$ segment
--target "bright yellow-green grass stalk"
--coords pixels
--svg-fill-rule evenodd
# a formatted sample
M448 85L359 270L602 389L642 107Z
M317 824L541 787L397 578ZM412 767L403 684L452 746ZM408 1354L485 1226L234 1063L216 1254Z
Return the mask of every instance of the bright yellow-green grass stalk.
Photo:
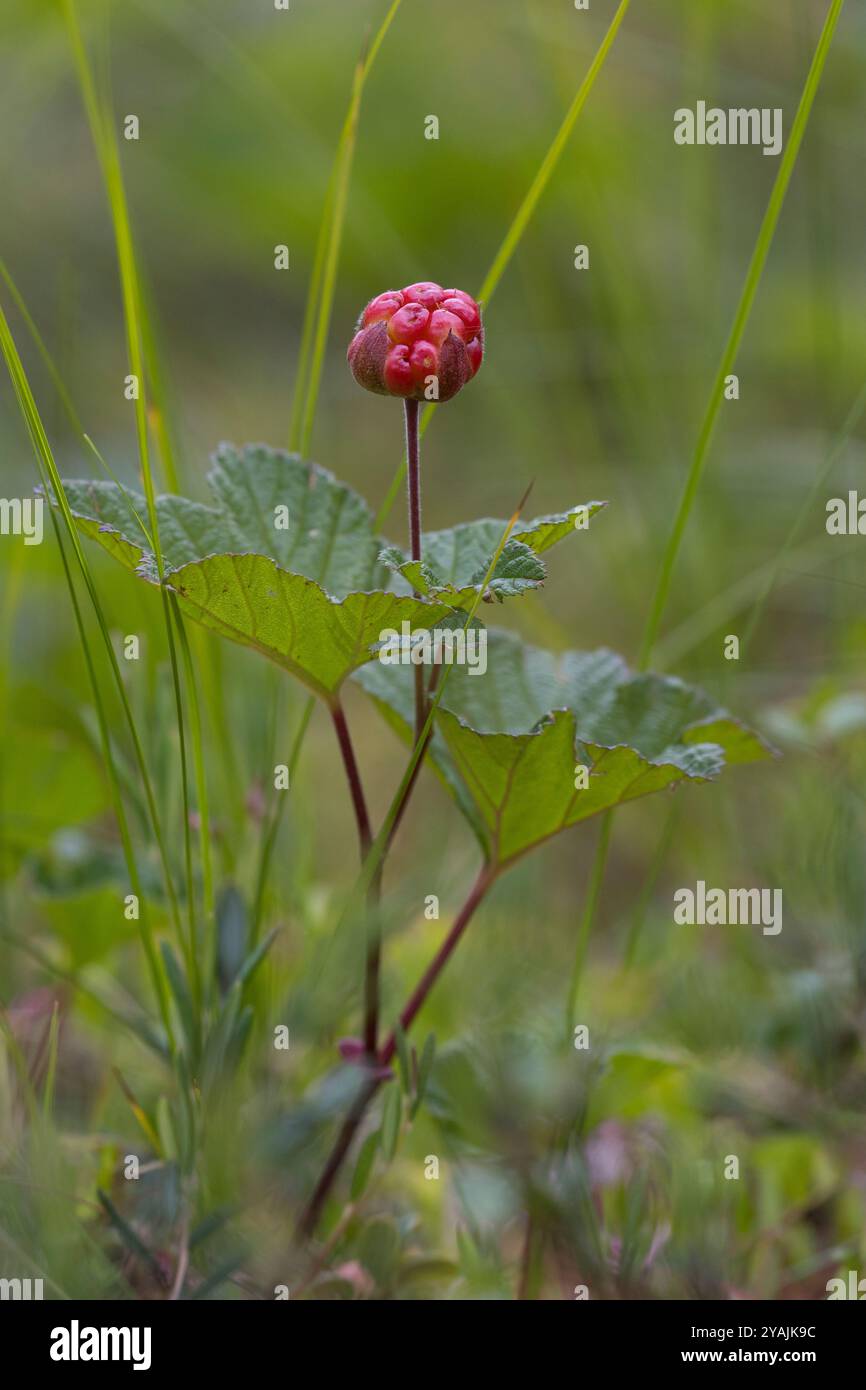
M140 770L157 843L166 864L165 848L151 783L138 734L104 614L69 506L43 424L5 315L0 306L0 345L31 440L44 488L53 492L93 608L132 740ZM161 1016L173 1052L174 1042L169 1010L167 985L163 967L155 949L147 909L120 789L111 743L109 727L92 653L69 566L55 509L51 507L50 512L57 537L78 631L93 693L105 763L131 886L140 903L139 929Z
M77 19L74 0L63 0L63 8L83 99L103 177L113 223L120 276L129 365L136 382L135 413L138 450L154 555L160 582L164 576L164 564L159 535L155 488L149 453L144 340L153 341L147 327L120 160L110 110L100 100ZM178 903L167 864L169 891L200 1026L202 1002L202 979L197 947L195 882L193 874L185 723L171 600L164 586L160 588L171 669L179 738L187 912L187 936L180 930ZM192 737L199 745L193 753L198 783L199 815L205 817L207 808L200 717L197 709L192 719ZM169 469L169 486L178 489L170 456L163 461ZM186 682L190 704L197 700L195 681ZM215 926L212 912L205 917L209 938L213 937ZM215 948L210 941L207 954L212 956ZM175 605L175 623L182 622ZM202 837L210 833L205 820Z
M619 6L587 72L515 216L475 298L487 309L490 300L515 252L537 206L555 170L578 118L593 88L628 9L630 0L620 0ZM406 464L404 459L394 478L376 519L377 531L383 527L405 478ZM425 410L421 425L421 435L426 431L436 407L432 404Z

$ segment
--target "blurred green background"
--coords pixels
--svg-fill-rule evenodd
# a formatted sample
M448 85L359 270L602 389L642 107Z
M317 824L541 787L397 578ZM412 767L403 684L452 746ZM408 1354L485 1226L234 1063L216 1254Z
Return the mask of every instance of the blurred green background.
M863 855L866 716L863 540L825 535L825 502L863 484L863 427L844 428L866 378L863 235L866 219L866 15L853 3L843 13L738 362L740 400L726 402L676 572L654 663L698 683L773 739L783 758L618 814L580 1002L593 1048L563 1056L558 1034L598 826L563 835L514 871L481 912L420 1023L440 1044L430 1099L362 1211L351 1220L309 1296L514 1297L527 1208L558 1233L536 1250L529 1284L543 1298L565 1297L581 1281L598 1297L823 1296L827 1278L864 1265L866 937ZM355 862L354 831L330 726L314 713L265 893L265 924L282 930L257 986L255 1027L244 1065L215 1100L194 1180L178 1178L166 1143L147 1145L110 1067L117 1066L149 1116L177 1103L160 1064L77 987L148 1004L138 942L116 908L123 880L87 678L54 539L31 549L1 537L3 912L0 987L10 1041L0 1092L0 1274L45 1270L67 1292L115 1299L153 1291L94 1197L100 1184L168 1266L184 1219L232 1210L194 1251L205 1297L245 1296L297 1278L291 1220L324 1152L329 1112L315 1085L333 1067L335 1038L358 1027L353 953L319 960ZM827 7L821 0L657 0L633 4L543 198L485 314L488 350L479 380L436 416L424 441L425 524L432 529L482 515L507 517L532 479L531 515L605 497L608 512L552 560L545 592L496 615L530 641L557 649L609 645L635 659L652 588L778 163L755 148L676 147L673 110L696 105L782 107L787 136ZM154 322L184 492L204 499L208 453L220 439L286 444L299 338L325 192L358 58L385 15L384 0L293 0L286 14L264 0L129 0L124 6L82 2L79 22L118 121L137 114L141 139L120 144L134 237ZM357 390L344 353L359 309L381 289L429 278L476 292L614 13L611 0L505 0L429 5L403 0L364 90L329 340L310 454L380 507L401 457L398 405ZM61 13L45 0L5 0L0 17L0 251L93 441L121 478L137 482L138 463L112 225ZM220 887L241 914L255 894L273 761L286 761L304 700L251 654L213 645L227 722L208 711L206 737ZM392 1012L442 936L474 870L475 849L439 787L425 774L386 875L386 999ZM143 661L124 673L173 847L180 854L178 751L159 601L92 548L87 549L114 635L142 634ZM777 886L784 891L784 932L673 926L672 892L701 878L717 886ZM98 474L5 288L5 306L64 477ZM386 810L404 755L356 691L348 706L377 817ZM2 494L25 495L37 480L30 444L5 374L0 387ZM18 1093L17 1055L42 1085L53 998L62 999L54 1115L35 1121ZM724 636L746 633L773 565L777 579L740 662L723 659ZM132 1194L119 1176L122 1155L147 1151L154 1169ZM579 1138L554 1181L548 1154L571 1126ZM829 457L835 462L780 562L785 540ZM131 783L136 775L113 700L113 727ZM269 1044L279 1022L293 1030L286 1058ZM423 920L428 893L441 895L443 921ZM384 529L405 541L402 499ZM442 1159L441 1181L424 1180L425 1155ZM739 1181L722 1179L725 1155L740 1157ZM274 270L274 246L285 243L291 268ZM589 270L574 269L575 245L589 246ZM135 822L143 860L155 876L145 833Z

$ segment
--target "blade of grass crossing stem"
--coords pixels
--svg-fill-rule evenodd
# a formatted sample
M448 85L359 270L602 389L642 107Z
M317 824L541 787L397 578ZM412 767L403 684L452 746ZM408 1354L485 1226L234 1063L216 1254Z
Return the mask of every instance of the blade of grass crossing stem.
M416 768L424 753L436 713L447 685L452 666L447 664L429 707L426 720L411 753L401 780L378 833L364 862L339 919L334 935L336 937L356 904L364 897L384 858L391 831L401 807L404 796L413 779ZM486 573L466 617L463 633L469 628L501 554L528 498L532 485L530 484L504 530Z
M733 368L771 246L781 210L844 0L832 0L806 80L789 138L761 225L731 329L717 372L676 516L668 539L642 640L639 662L640 669L645 670L650 661L669 593L673 571L681 543L695 500L722 400L725 378ZM607 811L603 821L591 875L589 895L580 928L567 1012L570 1023L573 1016L584 955L591 932L607 858L614 811Z
M578 118L594 86L630 4L630 0L621 0L610 25L580 86L500 246L476 297L485 309L497 287L555 170ZM377 531L383 527L405 479L406 463L405 457L394 477L374 523ZM437 406L432 403L425 408L419 431L423 437Z
M0 345L31 440L43 486L53 488L97 621L138 759L152 820L155 812L152 790L138 735L105 618L41 419L4 313L0 306ZM67 558L56 510L51 508L50 513L58 541L64 571L94 699L102 749L131 888L140 902L139 929L163 1024L172 1049L174 1044L169 1012L167 984L154 946L147 910L122 798L111 742L108 721L91 650ZM158 836L158 818L153 831Z
M724 394L725 379L733 369L773 240L784 200L844 1L832 0L813 58L749 265L741 295L713 385L678 508L663 557L641 645L639 667L645 670L650 660L669 594L673 573L683 536L694 505Z

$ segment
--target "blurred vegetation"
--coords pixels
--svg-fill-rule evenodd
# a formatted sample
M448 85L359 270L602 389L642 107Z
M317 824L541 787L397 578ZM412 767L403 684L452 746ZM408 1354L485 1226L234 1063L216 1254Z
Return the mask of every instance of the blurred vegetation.
M568 1298L584 1283L593 1297L823 1297L827 1279L866 1262L866 1010L864 574L856 537L826 536L824 503L859 486L866 458L862 422L850 418L866 380L863 260L866 16L852 4L842 16L737 366L741 399L726 403L677 569L655 662L701 685L772 738L783 758L618 814L579 998L590 1049L563 1044L564 1000L599 829L593 823L546 846L492 894L425 1009L414 1043L436 1034L436 1058L418 1113L397 1132L390 1085L363 1132L383 1131L365 1191L347 1208L355 1153L331 1203L313 1265L293 1246L292 1229L356 1083L335 1045L359 1027L358 939L331 939L354 868L355 833L331 728L313 713L264 883L261 855L275 808L271 768L288 761L306 700L252 654L191 635L202 686L223 994L250 950L257 892L272 946L244 989L248 1036L224 1038L196 1085L201 1123L161 1050L140 941L121 910L127 884L88 678L56 544L0 538L2 929L0 944L0 1276L43 1275L47 1296L164 1297L182 1274L186 1297L291 1297ZM757 148L675 147L672 111L693 104L782 107L788 132L827 6L820 0L659 1L632 7L486 316L487 357L477 384L435 417L424 441L425 525L508 514L533 478L533 513L607 497L610 509L553 570L541 599L528 598L496 619L549 648L612 646L634 659L683 480L776 170ZM184 492L202 498L209 453L219 440L287 442L299 342L323 205L358 60L388 9L383 0L297 0L282 14L267 0L80 0L79 21L117 122L138 114L141 139L120 143L130 214L169 414L153 423L156 482L164 484L158 426L169 426ZM477 290L603 36L615 5L595 0L587 14L548 0L426 6L404 0L364 88L311 455L380 506L401 458L399 410L355 387L343 360L355 316L374 292L427 277ZM59 5L5 0L0 16L1 256L45 342L84 429L119 477L138 485L138 460L111 218ZM385 875L385 1014L389 1020L439 944L474 872L474 849L438 785L425 773ZM141 636L141 662L120 664L180 882L183 848L180 753L159 599L91 547L87 553L118 653L125 633ZM694 882L783 889L784 930L674 926L672 892ZM97 666L153 926L162 938L170 921L132 749L102 653ZM6 287L0 289L62 475L99 474ZM377 819L386 810L404 755L357 691L347 703ZM3 495L25 496L38 480L29 441L5 375L0 387ZM740 661L724 660L724 636L749 633ZM399 501L384 529L401 543L405 524ZM127 1154L141 1158L139 1182L123 1180ZM274 245L289 246L290 270L274 270ZM440 895L441 919L424 919L426 895ZM439 116L439 141L424 140L427 115ZM590 247L590 269L573 268L579 243ZM289 1050L272 1046L276 1027L289 1027Z

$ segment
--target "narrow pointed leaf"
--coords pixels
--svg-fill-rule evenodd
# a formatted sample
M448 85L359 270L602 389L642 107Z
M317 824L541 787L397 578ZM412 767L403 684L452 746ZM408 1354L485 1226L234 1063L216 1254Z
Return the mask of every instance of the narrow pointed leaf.
M156 1257L133 1228L120 1213L106 1192L97 1188L97 1198L126 1248L149 1268L157 1283L164 1286L165 1282L165 1274Z
M407 1096L411 1094L411 1080L412 1072L408 1044L405 1032L398 1019L394 1031L399 1068L401 1085L404 1092Z
M368 1135L360 1149L353 1174L350 1187L350 1198L352 1202L358 1201L366 1189L372 1172L379 1145L379 1132L375 1131Z
M393 1084L387 1090L384 1105L380 1135L382 1151L386 1162L390 1162L395 1155L399 1136L402 1117L402 1093L399 1085Z
M418 1069L415 1100L412 1109L413 1118L423 1101L435 1059L436 1045L435 1035L431 1033L426 1038L421 1054Z
M161 950L169 983L187 1043L192 1054L196 1056L198 1045L197 1034L192 1001L187 982L175 953L170 943L164 940L161 943Z

